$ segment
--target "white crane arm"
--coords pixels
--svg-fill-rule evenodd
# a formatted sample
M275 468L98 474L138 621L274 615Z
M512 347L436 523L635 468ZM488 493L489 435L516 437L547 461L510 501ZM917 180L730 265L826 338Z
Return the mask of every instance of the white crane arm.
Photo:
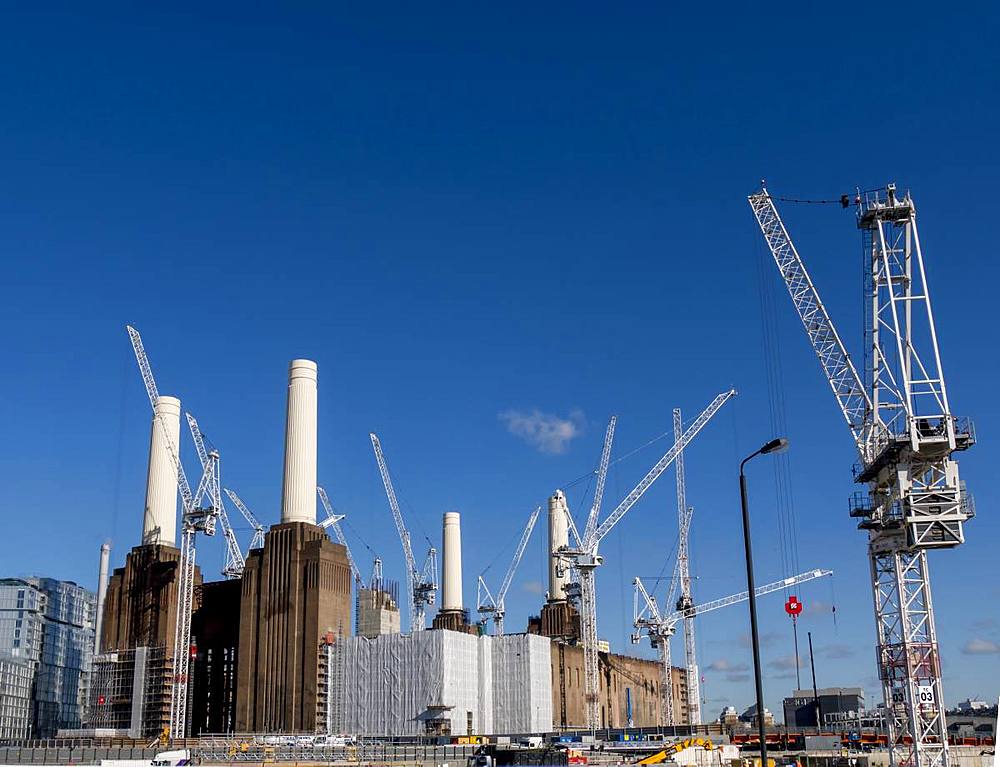
M541 506L538 506L532 513L522 534L513 558L504 577L495 602L501 606L504 604L505 596L512 583L515 572L521 561L531 535L541 511Z
M634 593L634 623L638 627L648 622L658 625L663 623L662 617L655 599L650 596L640 579L636 577L633 582L635 588Z
M866 448L866 420L872 409L871 399L797 251L788 234L769 193L763 186L760 192L750 195L748 199L760 228L788 290L794 305L851 432L858 450L864 460L868 460Z
M597 526L605 485L616 422L616 416L611 416L607 428L598 470L598 477L592 505L585 528L584 540L590 540L593 536Z
M329 526L333 527L335 535L338 541L345 549L349 565L356 582L362 583L363 579L354 559L347 541L339 522L345 518L344 515L337 515L335 512L324 488L317 485L317 492L328 516L320 525L325 529Z
M157 386L139 333L134 327L126 325L135 355L154 414L155 419L159 427L172 462L177 473L178 487L180 492L185 513L190 513L194 508L193 496L182 465L179 459L178 447L174 443L168 429L160 416L156 414L156 407L159 397Z
M646 475L620 503L616 508L595 531L591 539L585 539L584 548L590 551L595 551L599 543L623 517L673 461L676 457L730 398L736 395L736 390L729 390L718 395L700 415L695 419L682 436L650 470Z
M226 487L225 492L230 499L246 520L250 526L257 530L262 530L263 527L238 495Z
M694 606L689 611L676 611L667 616L666 622L675 623L687 616L696 616L737 603L745 601L749 598L749 591L744 591L733 595ZM833 570L816 569L797 575L764 585L755 589L755 596L761 596L805 582L827 576L832 576Z
M411 578L416 577L419 573L412 550L410 536L404 522L379 440L375 433L369 433L380 473L397 530L404 552L407 567Z

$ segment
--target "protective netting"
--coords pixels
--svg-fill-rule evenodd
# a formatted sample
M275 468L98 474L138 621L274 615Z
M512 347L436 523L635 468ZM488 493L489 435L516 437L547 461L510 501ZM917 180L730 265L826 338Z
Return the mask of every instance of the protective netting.
M338 667L332 677L340 683L337 729L344 733L403 736L446 731L454 735L545 732L552 729L551 640L536 635L476 636L450 631L426 631L408 635L393 634L369 639L363 637L339 638L332 662Z

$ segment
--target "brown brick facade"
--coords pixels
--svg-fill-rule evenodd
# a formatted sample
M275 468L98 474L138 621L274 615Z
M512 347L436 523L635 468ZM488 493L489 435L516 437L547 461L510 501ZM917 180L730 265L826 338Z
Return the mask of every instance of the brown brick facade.
M328 632L347 637L351 629L351 575L344 547L331 542L321 527L301 522L274 525L267 534L264 549L250 551L242 581L238 661L236 729L240 731L291 732L313 732L316 728L318 657L321 640Z

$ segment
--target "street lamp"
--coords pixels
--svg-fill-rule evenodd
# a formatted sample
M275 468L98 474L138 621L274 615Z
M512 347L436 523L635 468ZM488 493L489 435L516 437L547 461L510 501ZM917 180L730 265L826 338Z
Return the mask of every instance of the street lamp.
M765 735L764 710L756 603L754 575L746 483L744 468L747 462L759 455L782 452L788 448L788 440L782 437L771 440L743 460L740 465L740 488L747 577L747 584L751 625L751 638L753 655L757 716L760 752L760 767L768 767Z

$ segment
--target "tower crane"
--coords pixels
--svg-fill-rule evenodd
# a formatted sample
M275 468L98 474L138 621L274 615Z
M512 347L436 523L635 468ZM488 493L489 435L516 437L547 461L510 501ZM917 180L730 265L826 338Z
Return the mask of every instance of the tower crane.
M211 507L200 507L196 504L179 457L178 447L174 442L166 425L156 410L159 394L140 335L134 327L126 326L150 402L154 412L154 418L160 429L169 455L176 472L182 504L182 532L177 581L177 605L174 642L169 730L172 738L185 738L187 728L189 672L191 657L191 622L194 592L194 573L196 553L196 533L201 532L209 536L214 535L218 509ZM203 488L210 480L208 473L203 473L199 486L198 498L204 494Z
M248 551L264 547L265 528L256 518L238 495L230 489L224 487L224 491L254 531L248 550Z
M737 392L730 390L718 395L608 516L603 522L598 523L601 496L596 492L583 539L577 548L562 548L557 555L577 568L580 578L580 605L582 642L584 655L585 697L588 729L596 729L599 725L599 677L597 639L595 571L604 561L597 550L601 541L625 515L716 413ZM598 490L602 491L608 467L615 422L612 418L607 430L598 473Z
M357 587L360 588L363 582L363 578L356 564L345 536L339 523L346 517L336 513L323 486L317 486L317 493L327 513L327 518L318 524L324 529L332 527L338 542L345 548L349 565Z
M505 597L512 583L515 572L520 563L538 518L541 512L541 506L538 506L530 516L521 536L513 558L507 570L500 587L494 598L481 574L478 579L477 592L477 609L481 616L480 624L485 626L488 616L492 614L495 625L495 635L502 636L504 632Z
M222 498L220 454L216 448L206 448L204 435L193 415L187 411L186 417L204 475L209 478L206 488L199 487L202 496L210 499L210 505L217 510L218 518L226 543L226 554L222 575L229 579L241 578L245 568L245 559L225 509ZM200 502L201 498L196 493L195 500L196 505Z
M877 656L885 703L891 764L906 767L947 767L949 760L940 663L927 562L928 549L955 547L964 541L964 524L975 513L952 454L975 444L973 424L951 414L912 197L898 195L895 185L856 196L856 222L863 239L865 312L865 379L858 373L778 213L774 200L762 183L761 190L749 196L749 203L849 428L860 459L853 480L867 488L849 500L849 513L867 533L877 635Z
M410 605L410 631L420 631L426 629L426 607L435 604L438 587L437 578L437 553L435 547L431 546L422 568L418 570L412 550L410 535L405 525L387 467L379 439L375 433L369 433L378 466L393 517L404 553L407 577L407 592Z
M684 460L682 451L675 461L679 530L677 564L678 568L678 580L681 592L677 606L678 610L688 610L693 604L689 560L689 541L690 523L693 510L687 507ZM696 649L694 615L684 619L685 661L687 681L687 699L689 724L701 725L701 709L700 680ZM673 412L674 441L679 439L683 431L681 411L678 407Z
M745 591L726 597L698 605L690 604L665 615L661 612L655 599L648 593L639 577L634 578L634 626L637 631L630 636L633 644L640 643L643 634L649 637L651 646L658 651L661 668L661 725L671 725L675 723L670 716L673 710L670 650L670 639L675 633L677 623L684 621L685 625L696 617L708 612L745 601L749 598L749 592ZM766 595L814 579L832 575L832 571L817 569L758 587L754 591L756 596ZM668 595L667 604L671 601Z

